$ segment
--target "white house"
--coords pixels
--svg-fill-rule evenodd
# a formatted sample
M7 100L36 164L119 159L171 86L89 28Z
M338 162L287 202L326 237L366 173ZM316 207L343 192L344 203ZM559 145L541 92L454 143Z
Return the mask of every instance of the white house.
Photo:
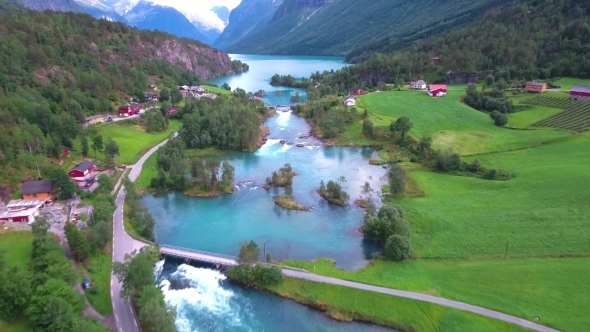
M356 102L355 98L349 97L344 100L344 104L346 107L355 106Z
M412 81L411 83L410 81L410 88L413 89L421 90L425 90L427 87L426 83L422 80L418 80L417 82Z

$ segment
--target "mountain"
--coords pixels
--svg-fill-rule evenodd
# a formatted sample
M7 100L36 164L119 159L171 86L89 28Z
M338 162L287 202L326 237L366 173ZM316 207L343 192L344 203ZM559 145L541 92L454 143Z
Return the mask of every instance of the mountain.
M109 7L105 5L98 0L75 0L75 2L81 6L84 10L87 13L98 19L105 19L109 21L115 21L120 22L127 23L127 20L120 15L115 11Z
M397 38L420 33L424 35L440 33L465 22L470 22L481 16L487 8L496 3L510 1L496 0L416 0L412 1L402 0L374 0L361 3L357 0L284 0L268 24L262 28L229 46L225 46L224 50L234 53L325 55L344 55L348 52L363 45L389 37Z
M265 27L272 18L277 10L283 2L283 0L243 0L238 6L231 11L229 19L229 23L221 35L213 45L218 48L224 49L248 36L253 34Z
M120 15L124 16L141 0L99 0L100 3L112 9Z
M125 16L130 24L140 29L165 31L179 37L183 37L198 40L205 43L210 42L209 38L202 34L184 15L174 8L159 5L143 0L137 3Z
M224 6L215 6L211 8L212 13L213 11L224 23L226 27L229 23L229 20L230 12L229 8L228 8Z
M41 11L48 10L65 12L70 11L79 13L83 13L84 9L73 0L17 0L16 2L21 5L30 9Z

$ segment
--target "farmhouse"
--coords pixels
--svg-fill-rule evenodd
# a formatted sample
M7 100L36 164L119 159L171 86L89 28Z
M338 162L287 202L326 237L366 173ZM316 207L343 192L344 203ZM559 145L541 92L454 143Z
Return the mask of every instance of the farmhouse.
M119 116L132 116L140 112L141 106L138 104L131 104L129 105L123 105L119 106Z
M426 84L427 83L422 80L418 80L417 82L412 81L409 86L410 86L411 89L424 90L425 90L427 86Z
M167 111L167 115L171 115L177 112L177 108L175 107L169 107Z
M363 90L358 88L353 88L349 89L349 94L354 95L361 95L367 93Z
M146 94L145 95L145 99L148 101L157 102L158 100L158 96L156 94L148 93Z
M187 95L190 91L190 87L185 85L181 86L179 88L180 93L184 96L182 97L184 97L188 96Z
M191 92L195 94L204 94L205 92L205 90L203 86L191 86L190 89Z
M90 116L85 118L85 121L86 125L90 125L103 122L107 122L110 117L111 116L103 115L93 115L95 116Z
M570 92L569 100L574 100L590 102L590 86L578 85L574 85Z
M547 88L547 84L542 82L527 82L526 87L526 91L530 92L534 92L543 93L545 92Z
M355 106L356 102L355 98L351 97L349 97L347 98L343 101L345 107Z
M29 224L33 223L35 219L39 214L39 209L44 206L44 201L36 200L11 200L6 207L7 207L6 211L0 215L0 221L15 222L25 222Z
M97 178L100 172L96 170L96 166L93 162L89 161L84 161L68 172L70 178L75 181L76 185L84 191L92 192L98 187L98 183Z
M428 88L428 94L433 97L438 97L445 96L447 93L447 85L443 84L430 84Z
M28 200L33 199L37 200L50 201L54 198L53 193L54 183L50 180L41 180L37 181L26 181L22 184L21 189L21 195L23 200Z

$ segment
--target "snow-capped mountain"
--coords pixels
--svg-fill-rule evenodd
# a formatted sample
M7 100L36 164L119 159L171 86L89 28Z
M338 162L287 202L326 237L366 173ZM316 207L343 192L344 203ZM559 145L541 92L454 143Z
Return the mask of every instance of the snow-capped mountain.
M116 21L126 23L128 22L119 14L114 10L108 6L102 3L98 0L73 0L78 4L85 10L85 12L91 15L96 18L100 18L105 19L111 21Z
M214 12L207 5L201 2L182 0L88 0L81 0L89 2L97 2L106 7L110 8L122 16L126 17L132 24L139 27L152 29L156 27L150 27L137 18L138 12L135 7L140 5L144 13L146 8L145 3L150 3L161 8L172 8L179 12L198 30L200 34L206 37L205 42L212 44L221 34L227 24ZM153 7L151 11L153 13Z

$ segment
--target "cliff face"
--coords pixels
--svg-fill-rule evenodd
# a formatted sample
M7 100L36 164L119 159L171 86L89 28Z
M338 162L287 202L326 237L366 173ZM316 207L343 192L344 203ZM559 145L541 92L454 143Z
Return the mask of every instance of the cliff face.
M17 0L16 2L24 6L31 9L41 11L47 10L67 12L68 11L83 13L84 9L73 0Z
M290 1L284 1L282 5L278 8L274 16L271 21L277 20L286 15L297 11L304 8L319 8L325 5L325 4L333 2L333 0L292 0Z
M144 42L137 37L130 46L137 60L147 60L160 59L171 63L179 67L193 72L205 79L234 74L236 73L231 60L227 54L215 49L192 43L185 43L175 39L169 39L158 45Z
M229 23L222 33L212 46L223 49L242 39L255 33L266 26L283 2L283 0L243 0L238 6L231 11L229 19Z

